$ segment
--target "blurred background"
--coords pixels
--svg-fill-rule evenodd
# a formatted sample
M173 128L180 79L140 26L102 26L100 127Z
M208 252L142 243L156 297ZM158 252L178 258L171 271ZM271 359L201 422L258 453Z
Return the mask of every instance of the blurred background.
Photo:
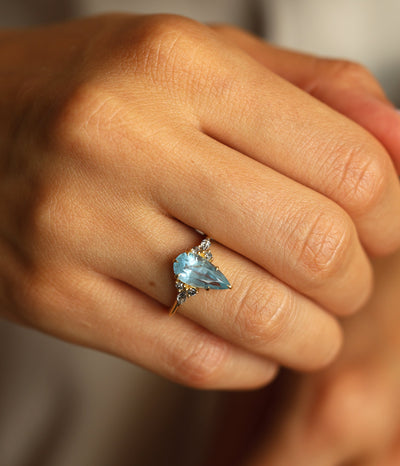
M0 464L6 466L86 466L93 465L184 466L199 465L216 428L215 420L224 394L213 392L201 392L177 386L128 363L87 349L78 348L31 330L19 328L6 322L0 322ZM185 15L204 22L219 22L236 24L280 45L325 56L347 58L364 64L374 73L393 102L400 107L400 2L395 0L114 0L0 0L0 28L32 26L110 11L121 11L141 13L156 13L165 12Z

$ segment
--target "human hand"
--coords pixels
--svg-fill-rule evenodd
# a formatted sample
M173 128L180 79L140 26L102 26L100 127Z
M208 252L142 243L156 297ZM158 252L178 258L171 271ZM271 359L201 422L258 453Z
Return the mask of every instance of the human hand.
M400 299L400 252L390 258L375 260L376 288L371 301L362 312L344 322L344 349L333 365L317 374L302 375L286 374L275 389L276 397L269 400L271 410L265 420L266 429L258 447L250 454L251 458L239 464L247 466L281 465L334 466L342 465L357 466L395 466L400 464L400 401L398 396L400 388L400 344L398 336L400 325L399 305Z
M221 24L212 26L225 40L240 48L267 68L346 116L365 128L383 144L389 153L400 175L400 140L399 135L400 116L395 113L392 104L386 97L378 82L364 66L347 60L327 59L274 46L245 31L230 25ZM394 111L388 111L388 106L392 106Z
M5 32L1 38L0 126L2 206L0 212L1 243L2 309L5 317L40 329L61 338L113 353L179 382L202 388L253 388L271 381L279 364L302 370L320 369L334 358L341 344L341 330L335 316L353 312L365 302L371 290L371 268L363 248L373 254L387 254L398 247L400 239L399 184L388 153L367 131L274 74L211 28L181 17L112 15L94 18L34 30ZM169 319L165 307L174 300L171 260L181 252L199 243L193 227L206 232L218 242L213 249L214 257L234 286L230 292L202 293L184 305L173 319ZM394 119L388 106L387 119Z

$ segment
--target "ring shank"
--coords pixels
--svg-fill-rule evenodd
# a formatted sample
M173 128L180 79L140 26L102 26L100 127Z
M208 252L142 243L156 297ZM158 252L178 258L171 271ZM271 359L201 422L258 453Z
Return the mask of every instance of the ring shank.
M169 316L170 316L174 315L178 308L179 307L178 302L176 299L175 301L169 312Z

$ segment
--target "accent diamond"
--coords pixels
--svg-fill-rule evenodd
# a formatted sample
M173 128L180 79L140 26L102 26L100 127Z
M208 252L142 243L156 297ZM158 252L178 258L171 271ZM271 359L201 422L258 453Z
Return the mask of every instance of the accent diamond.
M212 255L211 251L206 251L204 254L205 259L209 261L211 260L213 256Z
M180 291L184 290L185 288L184 284L182 282L178 281L175 284L176 288Z
M211 240L208 238L204 239L203 239L200 245L200 249L203 251L204 251L210 248L211 244Z
M178 305L179 305L183 304L186 300L186 293L185 291L181 291L178 295L177 297L177 301Z
M188 298L189 297L196 295L198 291L196 288L190 288L187 291Z

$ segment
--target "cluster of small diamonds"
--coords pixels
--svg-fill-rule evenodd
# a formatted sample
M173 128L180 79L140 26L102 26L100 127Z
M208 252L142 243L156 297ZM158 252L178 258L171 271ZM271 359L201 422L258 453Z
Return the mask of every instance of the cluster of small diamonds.
M212 254L210 250L209 252L209 249L211 245L211 240L210 238L206 238L204 239L203 239L200 245L193 248L191 250L192 253L196 253L204 258L209 261L212 261Z
M179 292L177 298L177 304L179 305L183 304L186 300L192 296L196 295L198 293L198 289L184 283L179 280L177 280L175 285ZM211 243L211 239L207 237L207 238L203 239L200 245L192 248L190 252L197 254L202 257L211 262L212 260L212 254L209 250Z
M176 283L176 288L177 288L179 292L177 296L177 301L178 305L180 305L184 303L188 298L197 294L198 293L198 289L193 287L191 287L183 283L178 280Z

